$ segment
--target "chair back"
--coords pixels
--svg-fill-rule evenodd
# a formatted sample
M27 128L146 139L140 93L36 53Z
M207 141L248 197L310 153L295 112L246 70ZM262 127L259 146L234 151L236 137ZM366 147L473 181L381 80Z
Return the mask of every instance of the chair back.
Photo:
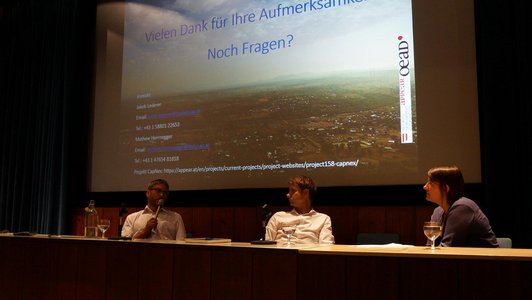
M503 237L498 237L496 238L500 248L512 248L512 242L511 238Z

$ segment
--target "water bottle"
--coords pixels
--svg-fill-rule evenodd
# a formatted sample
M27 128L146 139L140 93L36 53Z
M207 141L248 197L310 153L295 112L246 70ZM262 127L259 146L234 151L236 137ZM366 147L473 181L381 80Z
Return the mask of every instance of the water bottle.
M84 231L84 236L87 238L93 238L97 237L98 214L95 207L95 202L94 200L90 200L89 206L85 208Z

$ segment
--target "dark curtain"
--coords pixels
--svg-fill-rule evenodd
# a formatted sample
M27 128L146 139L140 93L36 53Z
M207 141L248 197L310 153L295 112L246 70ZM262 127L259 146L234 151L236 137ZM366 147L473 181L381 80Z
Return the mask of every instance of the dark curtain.
M480 122L483 181L485 199L481 199L487 204L489 218L497 236L504 236L512 238L514 246L532 248L532 223L528 221L532 213L532 99L530 93L530 51L528 44L530 40L530 12L525 6L525 1L509 1L503 2L478 0L475 4L476 12L476 26Z
M74 187L85 191L86 167L80 168L76 175L77 159L86 164L87 150L76 149L74 145L82 148L84 141L74 137L77 132L87 137L87 125L91 71L86 67L92 64L93 28L95 5L89 1L67 0L37 1L4 1L1 8L2 52L0 95L1 102L0 155L0 230L37 232L42 233L63 233L68 231L68 197L75 197Z

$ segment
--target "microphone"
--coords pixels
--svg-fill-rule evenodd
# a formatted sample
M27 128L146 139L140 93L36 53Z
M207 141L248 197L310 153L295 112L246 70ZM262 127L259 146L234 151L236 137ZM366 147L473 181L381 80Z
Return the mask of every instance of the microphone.
M158 202L158 206L155 217L157 219L159 213L161 208L162 208L164 204L164 200L162 199L161 198Z

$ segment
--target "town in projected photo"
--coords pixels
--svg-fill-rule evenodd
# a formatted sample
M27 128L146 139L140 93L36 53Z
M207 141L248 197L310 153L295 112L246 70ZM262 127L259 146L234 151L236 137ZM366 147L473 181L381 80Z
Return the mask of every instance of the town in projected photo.
M125 121L121 139L125 157L134 163L136 175L149 175L159 169L163 174L174 174L178 176L189 176L193 174L216 177L216 173L245 172L247 177L262 176L266 173L278 173L285 177L286 172L310 169L317 173L324 172L331 175L331 167L340 167L342 174L357 174L360 168L364 168L364 174L381 174L406 172L405 168L415 166L416 154L415 144L401 144L400 117L396 71L350 75L340 75L324 78L290 79L253 86L194 93L158 99L151 98L143 99L136 104L131 103L123 104L123 116L136 116Z

